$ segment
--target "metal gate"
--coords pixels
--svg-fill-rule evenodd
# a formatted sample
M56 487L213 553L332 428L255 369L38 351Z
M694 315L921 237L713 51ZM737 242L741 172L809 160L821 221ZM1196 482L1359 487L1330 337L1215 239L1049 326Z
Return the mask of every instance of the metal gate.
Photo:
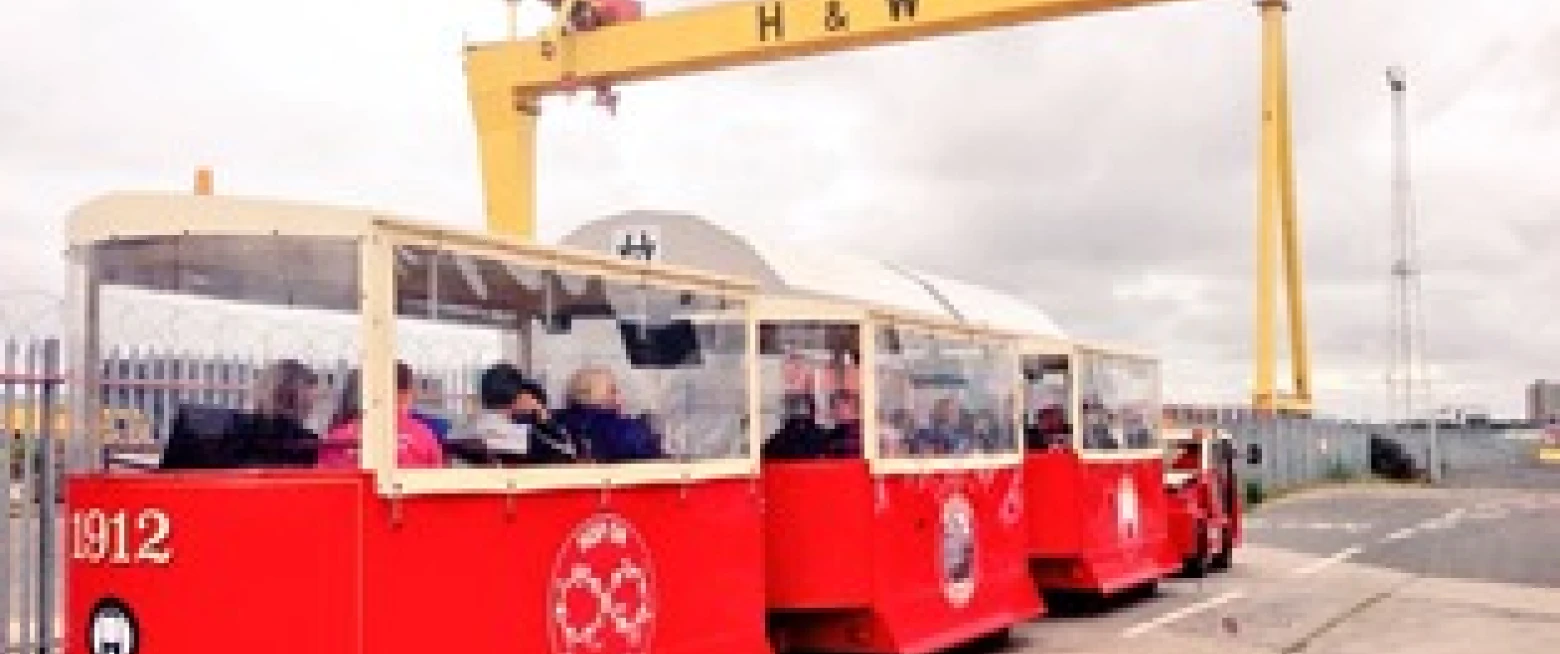
M63 435L69 420L63 395L64 377L61 373L59 341L54 339L0 340L0 430L5 447L0 447L0 470L4 474L6 518L0 522L0 654L52 654L60 651L61 563L59 547L59 509Z

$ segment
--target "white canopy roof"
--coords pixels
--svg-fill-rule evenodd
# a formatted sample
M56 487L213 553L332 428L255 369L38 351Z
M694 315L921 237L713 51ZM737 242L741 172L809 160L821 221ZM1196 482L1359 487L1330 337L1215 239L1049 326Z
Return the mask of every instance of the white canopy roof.
M1022 299L987 288L889 264L877 260L806 244L787 244L755 238L692 215L657 211L634 211L589 222L562 238L563 245L629 255L648 256L657 260L755 280L763 290L772 293L789 293L856 302L1037 336L1060 338L1066 335L1046 313Z

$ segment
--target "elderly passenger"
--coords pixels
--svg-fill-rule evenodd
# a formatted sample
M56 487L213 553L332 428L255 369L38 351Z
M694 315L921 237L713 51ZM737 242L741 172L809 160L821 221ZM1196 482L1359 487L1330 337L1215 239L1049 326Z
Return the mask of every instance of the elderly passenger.
M660 443L644 420L624 415L621 393L614 376L608 369L599 367L585 367L576 372L570 380L567 389L567 404L555 417L556 422L568 433L575 435L587 446L589 459L604 463L655 459L663 456Z

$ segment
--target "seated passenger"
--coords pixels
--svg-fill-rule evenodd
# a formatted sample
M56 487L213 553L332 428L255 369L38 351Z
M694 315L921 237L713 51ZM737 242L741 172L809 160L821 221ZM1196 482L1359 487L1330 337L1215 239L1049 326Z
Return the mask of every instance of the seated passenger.
M807 459L821 457L825 449L824 433L816 420L815 405L811 395L803 393L787 393L782 400L782 426L763 445L762 454L765 459Z
M242 442L236 444L242 464L258 466L279 465L313 466L317 462L319 437L307 427L314 412L318 389L318 376L306 366L295 360L283 358L262 370L256 380L252 404L253 414L235 422L235 428L243 434Z
M611 372L605 368L587 367L576 372L570 380L566 407L556 415L556 421L567 432L575 435L586 447L588 457L592 460L606 463L660 458L663 454L659 441L644 420L623 415L620 391Z
M842 391L830 395L830 417L835 425L826 432L827 437L825 455L832 458L853 458L861 456L862 449L861 438L861 424L858 397L854 392Z
M934 404L929 419L929 425L918 432L916 442L916 453L925 456L953 455L965 453L970 450L970 443L962 424L962 413L954 399L946 397L937 400Z
M1030 449L1045 450L1066 449L1069 445L1071 426L1067 423L1065 412L1062 407L1053 405L1038 410L1035 415L1031 424L1026 427L1027 447Z
M1109 424L1103 420L1091 420L1086 424L1083 434L1083 448L1090 449L1115 450L1119 448L1119 443Z
M468 461L475 463L548 463L571 462L581 458L578 445L553 423L548 410L545 390L538 384L528 379L513 364L501 363L486 370L481 377L479 393L483 409L459 429L453 432L448 442L452 450Z
M412 372L404 363L397 362L395 375L396 391L395 421L397 441L397 466L404 468L435 468L444 466L444 454L433 432L425 424L413 417L409 408L412 391ZM334 419L325 440L319 460L320 467L337 468L351 468L357 466L362 417L358 402L358 383L355 375L348 381L342 397L342 407Z
M890 412L879 420L880 442L880 455L886 457L901 457L912 453L913 440L915 432L913 415L909 410L897 409Z
M999 452L1010 450L1009 443L1002 442L1005 435L1000 428L994 412L983 410L976 415L972 423L971 429L973 444L976 450L983 452Z

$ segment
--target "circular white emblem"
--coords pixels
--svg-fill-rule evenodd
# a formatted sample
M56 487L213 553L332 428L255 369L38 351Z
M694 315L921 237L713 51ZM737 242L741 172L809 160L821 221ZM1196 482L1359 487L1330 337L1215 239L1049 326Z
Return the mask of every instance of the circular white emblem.
M1117 513L1118 527L1122 536L1126 540L1136 540L1140 533L1140 513L1139 498L1130 475L1121 479L1117 494Z
M125 605L115 600L105 600L97 605L90 615L87 634L91 654L135 654L139 644L139 636L135 619Z
M944 595L949 603L958 608L968 604L974 595L976 584L976 554L975 527L972 509L969 501L963 494L955 493L945 499L942 510L942 558L941 565Z
M655 622L655 579L650 550L637 530L623 516L602 512L587 519L578 525L561 546L552 573L549 606L552 613L550 636L554 652L560 654L641 654L650 651Z

